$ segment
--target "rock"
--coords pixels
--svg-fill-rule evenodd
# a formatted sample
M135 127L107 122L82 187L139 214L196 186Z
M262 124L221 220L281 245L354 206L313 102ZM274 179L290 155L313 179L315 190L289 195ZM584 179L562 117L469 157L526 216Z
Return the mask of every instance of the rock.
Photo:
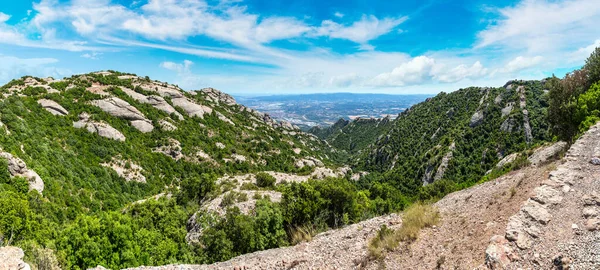
M591 217L595 217L599 215L599 213L598 209L594 207L591 207L587 206L589 207L584 207L582 213L583 217L587 218Z
M579 229L579 226L577 224L573 223L571 227L571 228L575 230Z
M512 241L516 241L518 238L519 234L522 234L524 229L523 223L521 219L516 215L510 217L507 225L505 237L509 240Z
M7 247L0 247L0 269L7 270L30 270L31 268L28 264L23 261L24 253L22 249L17 247L5 246Z
M95 100L90 103L98 107L107 113L113 116L131 121L133 127L144 133L151 132L154 128L150 120L149 120L136 108L132 106L127 102L116 97L111 97L101 100Z
M490 245L486 248L485 255L485 264L491 269L505 269L511 262L515 257L512 250L508 244L508 241L504 237L499 235L494 235L490 241Z
M199 91L205 94L207 99L216 103L223 103L227 105L233 105L237 104L235 99L231 96L213 88L204 88Z
M535 195L531 198L534 200L542 204L557 204L561 202L562 201L562 197L560 195L560 191L557 190L547 185L543 185L534 189L534 193Z
M448 166L448 165L451 160L453 156L453 152L455 148L455 144L453 141L452 143L449 147L449 152L443 157L441 162L437 169L436 173L433 179L434 182L439 180L442 179Z
M166 119L162 119L158 121L161 129L167 131L173 131L177 130L177 127L173 124L167 120Z
M471 127L475 127L479 125L483 122L484 118L484 115L482 111L476 111L472 116L469 125Z
M68 111L55 101L47 99L41 99L36 102L39 104L49 112L55 115L63 116L68 115Z
M496 168L503 168L504 166L509 164L516 160L519 155L519 153L514 153L505 157L496 164Z
M196 116L202 118L203 118L204 114L208 114L212 113L212 109L210 107L198 104L191 101L188 98L184 97L179 97L175 98L172 98L172 101L173 105L181 108L191 117Z
M153 131L154 127L150 121L138 120L134 120L136 121L131 121L132 126L139 130L140 132L144 133L148 133L152 131Z
M231 156L235 162L240 163L245 162L247 160L245 156L237 154L232 154Z
M509 103L505 106L507 107L504 107L501 111L502 117L508 116L512 111L514 107L514 103L512 102Z
M143 168L129 160L122 160L121 158L113 157L112 161L108 163L103 163L102 166L106 167L111 168L121 177L127 181L132 181L142 183L146 183L146 179L142 172L143 172Z
M220 149L224 149L227 147L222 143L221 142L217 142L216 141L215 146Z
M517 247L518 247L523 250L531 248L532 242L531 238L526 234L522 233L518 235L516 242Z
M587 220L584 225L585 228L589 231L593 231L600 230L600 218L599 218L595 217L597 218L592 218Z
M127 94L138 102L152 105L155 108L165 112L170 115L175 114L179 120L184 120L183 116L172 107L163 97L159 96L152 95L148 96L138 93L133 90L126 88L120 88Z
M550 213L548 211L544 206L533 200L528 200L526 204L523 206L521 210L533 220L538 222L542 224L546 224L550 221L551 217Z
M515 127L515 121L512 117L508 117L510 118L505 119L501 125L500 130L506 132L512 132L514 127Z
M235 123L231 120L221 113L217 111L216 113L218 118L223 121L232 125L235 126Z
M565 150L568 145L566 142L560 141L548 146L541 147L535 150L534 152L528 159L531 164L537 166L544 164L551 160L551 159L556 158Z
M125 136L120 132L106 123L102 122L89 121L89 116L86 112L79 115L80 120L78 122L74 122L73 125L76 128L86 128L87 131L91 133L97 133L99 136L120 141L125 141Z
M97 267L86 269L89 270L108 270L108 269L100 265L95 266Z
M153 148L153 152L161 153L166 155L174 159L174 160L178 160L182 158L183 156L182 150L180 142L172 138L169 138L167 143L164 144L154 149Z
M29 190L35 190L42 194L44 187L44 183L40 176L34 171L30 169L28 169L24 161L16 157L9 153L5 152L0 152L0 157L6 159L8 164L8 170L12 177L22 177L28 180Z
M552 260L554 266L556 266L556 269L565 270L570 269L570 264L574 261L569 257L568 257L561 255L556 255Z
M598 195L594 194L587 194L582 197L582 198L584 205L587 206L600 205L600 198Z
M600 165L600 158L596 157L593 157L590 161L591 164L596 165Z
M136 120L147 120L143 114L139 110L120 98L114 97L110 97L105 99L99 100L95 100L91 101L91 104L97 106L105 112L113 116L131 121Z

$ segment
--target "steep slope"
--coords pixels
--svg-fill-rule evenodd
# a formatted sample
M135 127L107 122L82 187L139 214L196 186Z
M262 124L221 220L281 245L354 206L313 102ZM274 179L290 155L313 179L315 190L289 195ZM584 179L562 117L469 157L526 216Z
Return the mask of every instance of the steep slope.
M174 85L124 73L107 71L75 76L61 80L24 77L1 87L0 116L0 172L0 245L17 244L26 250L26 257L36 250L50 246L64 268L75 269L102 264L113 268L146 264L160 264L177 261L199 261L201 256L185 241L187 220L205 199L220 195L216 179L226 174L256 173L262 171L309 174L332 164L328 159L328 147L314 136L303 132L286 122L277 122L267 115L238 104L228 95L211 88L187 92ZM157 199L135 204L131 202L152 197Z
M309 132L326 141L335 148L349 154L357 154L375 142L381 134L386 134L392 126L393 120L392 121L389 116L381 119L369 118L358 118L352 121L341 119L333 125L325 128L317 127L312 128Z
M435 227L422 229L415 241L411 243L403 243L398 247L387 253L383 259L376 259L369 256L368 246L370 239L376 236L382 225L395 229L402 227L402 213L381 216L335 230L325 232L317 235L310 241L291 247L273 249L240 256L227 261L210 265L171 265L159 267L140 267L135 269L304 269L383 269L460 269L486 269L491 256L486 256L486 249L494 235L504 233L508 221L517 213L533 192L548 179L548 175L565 169L556 169L557 165L564 161L552 161L553 155L543 155L550 160L544 159L541 166L532 165L509 173L496 179L448 195L434 204L441 214L441 220ZM597 136L593 141L581 141L578 146L587 150L594 149L600 141ZM542 147L534 151L539 154L547 151L548 147ZM572 235L571 231L559 230L565 235ZM532 262L534 258L530 256L523 259ZM540 240L551 234L539 235ZM587 263L587 258L583 258L580 263ZM572 211L579 213L575 205ZM599 263L600 259L593 259L594 263ZM539 158L534 153L530 158ZM544 241L551 242L554 237ZM552 261L546 257L547 263ZM572 248L573 253L578 250Z
M392 124L389 132L382 134L375 143L356 158L355 166L366 171L378 171L384 173L384 178L398 186L408 194L434 182L449 182L444 180L451 180L453 186L465 187L469 185L494 169L497 162L512 153L524 150L550 139L545 114L547 96L540 81L512 81L499 88L469 88L450 93L442 93L410 108L399 116Z

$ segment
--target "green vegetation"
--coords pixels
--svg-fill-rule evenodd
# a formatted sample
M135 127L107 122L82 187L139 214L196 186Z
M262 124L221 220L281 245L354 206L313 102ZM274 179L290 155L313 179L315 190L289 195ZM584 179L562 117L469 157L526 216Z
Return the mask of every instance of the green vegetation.
M261 172L256 174L256 184L258 187L265 188L272 187L274 186L276 181L275 177L274 177L269 174L264 172Z
M378 232L376 237L370 240L368 248L370 257L377 259L384 257L386 252L395 249L402 242L411 242L416 240L421 229L430 227L438 223L440 218L438 210L433 206L420 203L413 204L404 211L402 218L402 226L397 230L392 230L383 225Z
M544 81L512 81L500 88L465 88L452 93L442 93L410 108L396 119L340 121L332 128L312 130L329 144L304 134L283 131L264 122L262 117L238 105L216 104L204 92L183 93L187 99L214 109L202 117L189 117L182 108L176 108L184 119L135 100L123 91L125 87L145 95L156 94L156 88L171 86L144 78L136 80L118 78L125 73L79 75L48 85L60 93L49 93L45 88L25 85L34 78L15 79L0 89L7 96L0 103L0 143L2 150L20 158L45 181L43 195L29 190L27 179L10 176L5 159L0 159L0 244L20 246L25 249L28 259L40 266L55 263L66 269L84 269L98 265L117 268L176 263L207 263L225 260L241 254L308 241L317 233L330 228L337 228L379 215L405 210L403 226L395 232L384 227L370 244L371 255L377 259L403 241L413 241L421 229L435 224L439 218L437 211L426 204L414 203L435 201L449 193L527 165L527 154L522 154L505 168L496 168L497 161L513 152L526 153L535 146L558 139L572 141L600 118L599 50L595 50L582 69L569 74L563 79L551 78ZM370 172L357 180L350 180L350 176L278 184L265 170L309 175L315 168L296 168L295 161L306 157L316 157L329 166L338 166L350 160L354 172ZM85 90L93 84L105 86L104 91L131 104L153 123L155 130L142 134L127 120L114 117L89 103L104 96ZM105 122L125 135L125 142L107 139L72 126L82 112L90 113L92 120ZM125 170L141 166L146 183L127 181L106 165L117 158L125 162ZM220 176L255 172L257 183L245 183L238 191L232 181L216 181ZM222 195L221 206L227 209L224 216L199 211L201 204ZM55 116L36 103L41 98L54 100L70 112L65 116ZM180 143L182 157L177 160L153 149L171 144L174 139ZM196 243L186 239L190 217L205 228ZM264 191L281 192L281 203L260 194L249 197L247 190ZM245 214L234 204L256 199L256 207ZM162 119L173 123L178 129L169 131L159 128ZM139 86L141 82L155 84L152 88ZM173 98L165 97L166 103L173 104Z

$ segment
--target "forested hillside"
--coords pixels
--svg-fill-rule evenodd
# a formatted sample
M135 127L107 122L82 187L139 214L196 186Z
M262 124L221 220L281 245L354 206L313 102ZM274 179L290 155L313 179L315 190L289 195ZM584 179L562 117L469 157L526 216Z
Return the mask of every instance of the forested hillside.
M561 79L554 77L539 81L511 81L499 88L474 87L440 94L410 108L395 119L360 119L349 122L341 120L334 127L313 130L319 137L301 132L289 123L275 121L267 115L237 104L231 96L211 88L187 92L174 85L116 71L97 72L63 79L24 77L1 87L0 116L0 182L0 246L20 246L25 252L25 260L38 269L85 269L99 265L112 269L174 263L209 263L226 260L242 254L309 241L317 233L406 208L414 202L436 200L453 191L493 178L530 162L531 149L547 142L559 140L571 142L600 118L600 49L596 49L583 68Z

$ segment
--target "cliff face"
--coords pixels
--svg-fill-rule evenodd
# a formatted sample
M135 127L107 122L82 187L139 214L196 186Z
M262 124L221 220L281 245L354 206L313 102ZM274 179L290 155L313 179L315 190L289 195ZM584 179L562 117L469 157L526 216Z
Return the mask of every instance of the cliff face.
M439 224L421 231L416 241L410 244L403 243L380 260L369 260L367 245L383 224L393 229L402 226L402 213L382 216L336 230L321 233L308 242L289 247L263 251L240 256L225 262L208 265L173 265L158 267L142 267L133 269L378 269L384 264L388 269L565 269L598 269L600 265L599 247L600 239L600 195L600 166L594 164L600 156L600 124L593 127L572 146L562 160L545 160L510 173L496 179L446 196L435 204L442 216ZM547 151L546 147L537 152Z

